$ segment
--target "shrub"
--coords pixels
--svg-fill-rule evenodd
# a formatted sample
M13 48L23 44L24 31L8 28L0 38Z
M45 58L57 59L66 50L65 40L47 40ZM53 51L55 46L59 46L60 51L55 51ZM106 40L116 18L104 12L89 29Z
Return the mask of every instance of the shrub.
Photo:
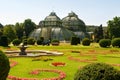
M6 55L1 51L0 52L0 80L6 80L7 77L10 69L10 66L9 61Z
M55 39L54 38L51 42L52 45L57 46L59 45L59 40Z
M59 44L59 40L55 39L54 39L50 42L58 42Z
M8 38L5 36L1 36L0 41L0 46L8 47L8 42L9 44Z
M71 45L75 45L80 44L80 38L76 37L72 37L71 41Z
M18 39L14 39L12 43L15 47L16 46L20 45L21 42L22 41Z
M90 40L88 38L84 38L82 41L82 45L87 46L91 45L90 44Z
M89 64L85 66L81 69L79 69L75 75L74 80L120 80L120 71L118 71L111 66L107 64L103 63L91 63L93 64Z
M42 45L44 41L44 37L40 37L39 41L38 39L37 41L37 45Z
M111 40L109 39L102 39L99 41L99 45L102 47L110 47L111 43Z
M27 43L27 44L32 45L36 44L35 43L35 39L31 38L28 38Z
M37 40L37 45L42 45L43 41L41 40Z
M111 41L113 42L111 43L113 47L120 47L120 38L115 38Z

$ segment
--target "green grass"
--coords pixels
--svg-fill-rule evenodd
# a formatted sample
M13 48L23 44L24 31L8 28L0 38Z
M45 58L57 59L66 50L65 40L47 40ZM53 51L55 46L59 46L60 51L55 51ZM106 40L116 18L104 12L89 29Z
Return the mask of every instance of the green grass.
M76 61L74 60L70 60L67 58L71 56L77 59L83 60L88 59L88 60L94 58L92 57L96 57L97 59L97 61L91 61L94 62L103 62L111 64L120 64L120 53L119 55L120 51L119 48L101 48L97 45L99 44L91 44L91 46L81 46L83 45L72 46L69 44L62 44L59 46L28 46L30 47L26 50L44 50L57 51L62 52L65 54L62 56L49 56L47 57L54 59L50 61L46 61L46 62L41 60L39 61L31 61L35 58L21 57L13 58L9 58L9 60L12 60L18 62L18 65L14 66L16 67L11 68L10 72L9 74L14 76L28 78L41 78L39 79L45 78L49 78L58 76L58 74L50 72L42 72L38 75L33 75L29 74L30 71L38 69L55 69L60 70L66 73L67 76L66 77L64 80L73 80L74 75L79 68L84 66L90 63ZM64 62L67 64L64 66L57 66L59 67L51 66L52 61L53 62ZM19 49L13 46L11 46L10 49L13 50L19 50ZM72 53L72 51L80 51L80 53ZM1 46L1 49L4 51L8 49L6 48L2 48ZM116 50L119 52L111 52L111 50ZM116 68L120 70L120 68L113 66Z

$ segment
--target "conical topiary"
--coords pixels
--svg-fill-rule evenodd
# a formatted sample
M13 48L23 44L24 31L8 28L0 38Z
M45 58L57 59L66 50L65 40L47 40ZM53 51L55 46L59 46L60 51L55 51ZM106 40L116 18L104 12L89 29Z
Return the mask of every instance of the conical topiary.
M7 77L10 69L10 66L9 61L6 55L1 51L0 52L0 80L6 80Z

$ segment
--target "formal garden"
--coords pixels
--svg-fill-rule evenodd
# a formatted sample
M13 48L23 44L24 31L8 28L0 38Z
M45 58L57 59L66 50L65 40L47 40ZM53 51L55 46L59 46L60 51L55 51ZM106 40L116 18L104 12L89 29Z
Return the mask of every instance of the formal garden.
M6 25L4 26L0 25L0 76L0 80L11 80L120 80L120 25L120 17L116 17L112 19L114 20L109 20L108 23L108 27L105 29L102 28L102 25L98 26L99 27L94 28L94 34L88 35L87 34L81 39L80 37L74 36L63 41L59 40L60 36L57 40L57 38L54 39L48 38L38 35L39 39L32 38L29 36L32 31L36 29L37 26L29 19L25 20L24 23L16 23L16 25Z
M15 57L16 56L10 56L8 55L10 63L10 72L9 72L7 80L73 80L77 71L77 70L81 69L88 64L95 63L105 63L110 65L114 67L115 69L120 70L120 49L117 47L112 47L110 44L110 47L99 47L101 46L97 43L92 43L88 46L84 46L83 44L73 45L72 45L69 43L60 43L59 46L55 46L49 45L51 46L35 45L27 45L30 46L26 49L29 51L30 50L45 50L55 52L60 52L65 54L58 56L53 55L49 56L28 57L23 56L19 56ZM8 51L19 51L19 48L15 46L11 45L8 47L0 47L0 48L3 52ZM33 54L37 54L37 51L36 53Z

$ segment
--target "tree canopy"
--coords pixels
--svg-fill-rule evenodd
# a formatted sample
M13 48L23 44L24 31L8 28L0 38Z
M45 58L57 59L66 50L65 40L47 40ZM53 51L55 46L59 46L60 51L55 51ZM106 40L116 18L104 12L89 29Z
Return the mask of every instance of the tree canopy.
M113 20L109 20L108 23L108 30L110 38L115 38L120 37L120 17L114 17Z
M17 35L20 40L23 36L23 23L16 23L15 26L16 35Z
M16 36L17 38L16 33L14 29L14 25L6 25L4 26L3 35L4 35L8 37L10 41L10 42L16 38Z
M23 28L25 32L25 36L28 37L31 32L32 31L36 28L36 24L34 22L33 23L31 19L26 19L23 24Z

